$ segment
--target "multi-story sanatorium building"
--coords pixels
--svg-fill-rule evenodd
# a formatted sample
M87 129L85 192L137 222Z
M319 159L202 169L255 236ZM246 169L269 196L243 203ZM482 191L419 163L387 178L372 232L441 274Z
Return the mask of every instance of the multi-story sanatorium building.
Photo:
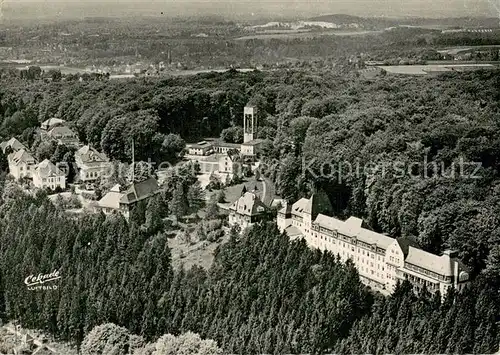
M394 289L398 280L409 280L415 287L420 288L425 285L429 291L434 292L439 290L443 296L451 286L460 291L469 280L468 268L457 258L457 252L447 250L440 256L425 251L419 248L417 244L409 239L401 238L396 239L367 229L361 219L355 217L351 217L344 221L328 216L333 211L327 196L318 192L309 199L303 198L292 205L287 205L278 212L277 222L279 229L287 232L289 236L303 238L310 247L326 250L339 255L342 261L352 260L358 271L362 282L374 289L386 294L391 293Z

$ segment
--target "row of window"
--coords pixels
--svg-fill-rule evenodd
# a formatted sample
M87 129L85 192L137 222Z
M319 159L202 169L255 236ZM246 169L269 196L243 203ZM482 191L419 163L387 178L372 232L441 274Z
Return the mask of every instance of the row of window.
M385 271L384 265L371 261L368 259L363 258L358 255L356 256L348 251L343 250L340 254L340 251L339 254L343 260L351 259L355 264L360 271L361 272L370 275L374 278L378 278L380 279L384 277L384 269ZM390 274L387 274L387 278L390 279L395 280L395 276L390 276ZM322 245L323 249L328 249L324 243ZM342 243L338 244L342 247ZM375 263L377 268L375 270Z
M95 171L91 171L87 173L86 176L88 178L97 178L99 177L99 173Z
M358 264L362 270L364 270L364 266L363 265L365 264L367 265L366 269L367 273L369 271L368 266L370 266L371 273L374 274L376 270L374 269L376 264L378 270L384 271L384 266L377 263L374 264L374 262L368 260L367 259L365 263L365 258L360 258L359 254L355 259L355 255L348 252L342 251L342 257L345 258L350 258L356 264ZM380 273L380 278L383 274L384 273ZM360 259L362 265L359 265ZM379 277L379 273L377 273L378 278ZM323 247L325 248L324 244Z
M400 259L392 256L390 256L389 259L391 261L399 264L400 263Z
M368 251L364 251L366 250L359 247L358 246L357 251L357 252L370 257L375 260L376 253ZM327 241L333 244L336 244L335 238L327 237L323 237L320 233L320 239L323 240ZM350 247L344 242L343 241L341 245L339 241L339 245L345 248L348 247L346 248ZM313 235L316 239L318 237L318 233L313 233ZM351 251L354 252L356 248L353 246L351 246ZM377 256L378 260L378 261L382 261L382 259L380 255Z
M428 281L412 275L405 274L405 278L409 280L410 282L422 285L423 286L424 285L429 289L437 289L439 288L439 284L429 281Z
M62 177L52 177L50 178L42 178L42 182L45 183L60 183L62 181Z

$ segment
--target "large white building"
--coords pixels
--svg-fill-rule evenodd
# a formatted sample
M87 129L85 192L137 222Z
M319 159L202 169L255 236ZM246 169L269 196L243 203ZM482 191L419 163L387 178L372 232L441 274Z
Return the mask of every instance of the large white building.
M287 205L278 212L277 222L279 229L296 238L304 238L307 244L311 247L329 251L341 258L344 262L350 259L356 267L363 283L385 294L391 293L394 289L398 280L409 280L416 287L426 286L430 292L440 291L441 295L446 294L447 290L451 287L461 290L469 280L468 268L457 258L457 253L452 251L446 251L440 256L424 251L414 242L404 238L395 239L385 235L368 230L361 219L355 217L351 217L344 221L329 216L332 209L327 197L323 194L315 194L309 199L304 198L291 205Z
M66 187L66 178L65 173L56 167L53 163L46 159L39 164L35 170L33 174L33 183L35 187L40 188L47 188L53 190L59 187L64 190Z
M243 195L230 205L229 210L229 225L233 225L237 224L243 229L249 227L254 224L265 218L267 211L267 207L260 199L256 193L252 192L245 192Z
M99 152L95 149L87 145L79 149L75 153L75 162L79 170L79 175L80 179L84 182L93 181L108 173L111 165L108 159L105 154Z
M35 169L37 165L37 161L28 151L24 149L20 149L20 150L10 154L8 156L9 173L17 180L18 179L26 177L28 178L32 178Z

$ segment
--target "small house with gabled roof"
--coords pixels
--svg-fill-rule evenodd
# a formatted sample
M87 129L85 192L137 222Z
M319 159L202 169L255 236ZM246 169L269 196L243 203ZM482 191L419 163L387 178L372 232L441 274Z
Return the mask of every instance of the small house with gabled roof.
M48 188L53 190L59 187L64 190L66 187L66 176L64 172L55 166L52 162L46 159L38 165L33 174L33 184L38 188Z
M243 229L252 225L262 220L266 216L268 212L268 208L260 199L257 194L250 192L245 192L243 195L230 205L229 210L230 211L229 218L229 224L231 225L238 224Z
M151 177L139 183L132 183L123 194L123 195L120 199L119 206L120 204L120 210L126 218L128 218L132 209L141 201L147 200L155 195L160 192L158 182L153 178Z
M33 177L33 174L37 165L37 161L28 151L24 149L20 149L19 151L9 154L8 157L9 172L15 179L19 179L24 177L31 178Z

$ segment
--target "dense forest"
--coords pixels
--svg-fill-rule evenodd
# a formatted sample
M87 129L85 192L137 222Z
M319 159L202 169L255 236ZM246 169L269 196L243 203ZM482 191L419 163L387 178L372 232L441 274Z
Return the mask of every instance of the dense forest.
M114 323L141 337L141 344L155 341L164 334L180 335L191 331L202 337L215 340L225 353L414 353L418 352L489 353L496 351L498 346L499 286L499 273L484 273L478 281L459 295L450 293L441 305L440 295L414 294L409 284L402 283L393 295L387 298L373 295L360 283L356 269L350 262L344 264L331 254L309 249L303 240L290 242L286 235L280 235L274 223L260 224L241 236L232 230L229 242L217 250L214 265L208 270L197 268L176 271L172 269L166 233L160 231L154 233L118 216L106 219L103 215L90 215L74 220L57 208L42 194L29 196L13 189L6 189L0 213L0 268L3 280L0 295L0 314L3 318L16 319L25 327L43 329L61 339L69 339L81 345L85 354L127 354L129 341L122 342L123 347L107 347L105 338L88 332L116 333L95 326ZM41 291L28 290L22 280L35 270L48 270L59 269L62 277L57 290ZM119 331L109 341L116 346L124 331ZM1 309L3 301L6 305L6 315Z
M130 162L132 137L137 142L136 159L157 162L169 159L183 144L178 135L187 141L220 134L226 127L241 126L243 107L248 102L258 107L259 137L265 139L263 159L267 168L264 172L276 182L278 193L289 201L293 201L317 188L327 190L338 217L354 215L364 218L373 229L390 235L415 237L426 250L437 252L449 247L459 251L461 257L476 273L483 269L491 249L499 248L499 166L500 141L497 136L499 125L500 76L497 71L454 73L422 78L385 76L369 81L352 75L342 76L327 72L287 71L241 73L231 71L221 74L201 74L196 76L164 79L136 79L124 83L115 81L61 82L26 81L19 78L3 79L10 85L0 88L0 134L5 139L15 136L35 150L39 156L57 157L63 154L54 154L56 148L42 145L35 127L42 121L54 116L69 120L83 141L101 149L112 159ZM324 170L324 162L330 163L328 174Z
M460 295L450 294L441 305L436 295L414 295L404 283L390 298L373 297L360 283L353 265L339 263L334 256L310 250L301 242L290 243L272 224L258 226L240 238L233 232L229 243L219 249L212 269L172 270L165 230L148 227L154 213L149 212L127 224L121 217L106 218L100 214L71 219L42 195L25 196L8 184L3 193L0 214L0 260L7 317L19 319L28 327L42 328L63 338L82 342L84 335L97 325L112 322L152 341L166 333L177 335L190 331L217 342L225 352L246 353L372 352L376 353L457 352L491 353L498 350L500 244L499 213L499 152L500 76L498 72L453 73L427 77L380 77L370 81L351 75L341 76L328 72L285 71L240 73L232 72L165 79L138 79L125 82L103 81L43 81L4 76L0 92L0 133L4 139L14 135L29 146L37 148L39 122L54 116L68 120L82 139L105 151L113 159L131 159L127 144L133 137L141 143L137 152L141 160L155 159L166 138L177 134L188 141L207 136L217 136L226 128L240 125L244 105L250 103L259 107L259 137L265 139L263 158L265 175L274 180L279 194L291 202L321 187L329 194L337 217L360 216L374 229L391 235L414 237L426 249L437 253L446 248L458 249L461 258L473 269L474 284ZM36 270L46 271L61 268L63 277L59 291L39 293L27 291L21 280ZM348 169L360 165L362 170Z

